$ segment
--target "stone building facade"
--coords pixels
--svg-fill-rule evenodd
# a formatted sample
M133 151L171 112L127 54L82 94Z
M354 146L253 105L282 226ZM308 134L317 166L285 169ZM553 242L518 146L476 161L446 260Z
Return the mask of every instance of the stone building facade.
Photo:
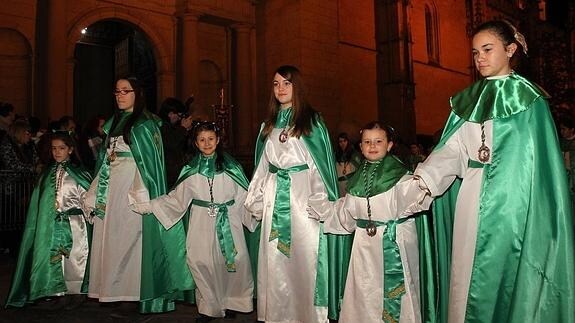
M572 100L573 78L573 0L563 7L569 12L566 23L558 27L548 23L542 12L549 1L513 0L156 0L1 0L0 13L0 101L13 102L19 114L37 116L46 122L64 115L73 115L82 123L97 114L110 115L113 110L113 80L121 74L135 74L147 83L149 109L155 110L165 97L177 97L183 100L194 94L196 110L211 118L219 106L225 107L231 151L249 160L260 123L266 113L273 70L283 64L296 65L303 72L313 106L321 112L333 136L345 130L356 138L358 127L373 119L382 119L395 127L406 142L415 140L416 134L431 135L441 128L449 111L449 97L469 84L476 78L470 54L470 31L483 20L506 17L526 29L527 38L533 45L526 73L544 86L548 86L564 100ZM551 64L546 58L551 55L545 45L547 41L563 45Z

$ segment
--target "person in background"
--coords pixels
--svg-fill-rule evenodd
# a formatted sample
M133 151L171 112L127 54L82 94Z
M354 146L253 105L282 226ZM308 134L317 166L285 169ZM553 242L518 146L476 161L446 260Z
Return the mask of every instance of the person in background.
M361 157L354 148L353 144L350 141L348 134L343 132L338 135L338 142L335 153L336 165L336 170L338 178L339 197L346 195L346 187L348 179L351 178L361 163Z
M161 122L157 117L146 110L143 88L135 77L117 79L114 92L117 108L113 116L104 126L106 138L95 168L96 176L84 198L84 208L94 226L90 263L90 279L88 296L103 302L139 302L139 313L154 313L175 310L175 301L183 291L192 289L193 281L186 263L185 241L186 237L182 221L178 222L169 230L165 230L154 216L142 216L134 211L136 201L152 199L166 193L166 186L163 149L159 126Z
M72 116L64 116L59 119L58 124L59 122L59 129L57 130L67 131L75 135L76 133L76 128L77 124L76 122Z
M422 145L415 142L411 143L409 147L410 151L407 164L410 170L410 171L414 171L417 166L419 163L424 161L426 157L425 153L423 152L425 151Z
M14 107L12 104L4 102L0 102L0 136L8 132L9 128L9 127L15 119L16 115L14 111Z
M575 201L575 180L574 176L575 168L575 120L572 116L568 115L564 115L559 121L560 139L560 145L563 156L564 161L567 172L569 187L571 195L573 201Z
M162 136L164 150L164 154L166 161L167 183L167 187L170 188L174 185L182 168L186 163L186 154L188 138L188 132L192 127L192 116L188 115L186 108L180 100L172 97L167 97L162 103L158 115L163 121L160 129Z
M6 170L24 172L34 172L38 169L36 167L38 164L38 155L35 146L31 140L31 130L28 121L24 119L16 119L10 126L6 136L4 136L0 142L0 170Z
M46 302L39 302L46 308L55 309L65 307L71 309L83 302L87 288L86 270L88 261L90 230L80 206L81 195L87 190L91 181L91 175L77 163L74 139L66 132L57 132L49 135L52 148L52 162L41 175L34 189L29 206L17 264L6 306L21 307L47 297Z
M105 138L105 135L103 130L103 126L106 120L103 115L97 115L88 121L85 125L83 130L80 135L79 151L85 166L89 169L93 170L103 142Z

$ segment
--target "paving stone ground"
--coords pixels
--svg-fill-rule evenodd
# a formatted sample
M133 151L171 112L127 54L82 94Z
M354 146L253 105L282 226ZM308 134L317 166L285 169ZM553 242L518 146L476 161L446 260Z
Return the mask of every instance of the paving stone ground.
M116 307L108 306L103 306L96 301L90 299L75 309L71 310L60 309L56 310L44 308L44 306L32 305L17 309L13 308L5 309L4 307L16 261L11 257L7 255L0 255L0 302L2 305L0 309L0 323L8 322L43 323L102 323L109 322L162 323L166 322L171 323L187 323L194 322L199 315L196 306L184 304L178 304L175 311L161 314L153 314L143 315L138 313L135 303L126 303ZM252 323L257 322L256 312L245 314L239 314L233 319L219 319L210 321L214 323Z

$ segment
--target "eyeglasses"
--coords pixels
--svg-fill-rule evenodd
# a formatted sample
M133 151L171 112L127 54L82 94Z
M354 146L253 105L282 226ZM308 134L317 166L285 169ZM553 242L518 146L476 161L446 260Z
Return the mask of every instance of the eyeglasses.
M123 95L127 95L129 93L134 92L134 90L114 90L113 93L116 96L121 95L119 94Z

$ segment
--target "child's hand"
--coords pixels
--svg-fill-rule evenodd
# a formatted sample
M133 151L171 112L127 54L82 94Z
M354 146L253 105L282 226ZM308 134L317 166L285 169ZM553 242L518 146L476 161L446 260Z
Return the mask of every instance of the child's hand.
M317 199L310 198L308 201L308 205L306 209L308 214L308 218L316 220L322 222L326 220L334 211L334 203L326 199Z
M141 215L146 215L153 212L152 211L152 210L150 202L140 202L136 203L130 204L130 208L136 213L140 214Z

